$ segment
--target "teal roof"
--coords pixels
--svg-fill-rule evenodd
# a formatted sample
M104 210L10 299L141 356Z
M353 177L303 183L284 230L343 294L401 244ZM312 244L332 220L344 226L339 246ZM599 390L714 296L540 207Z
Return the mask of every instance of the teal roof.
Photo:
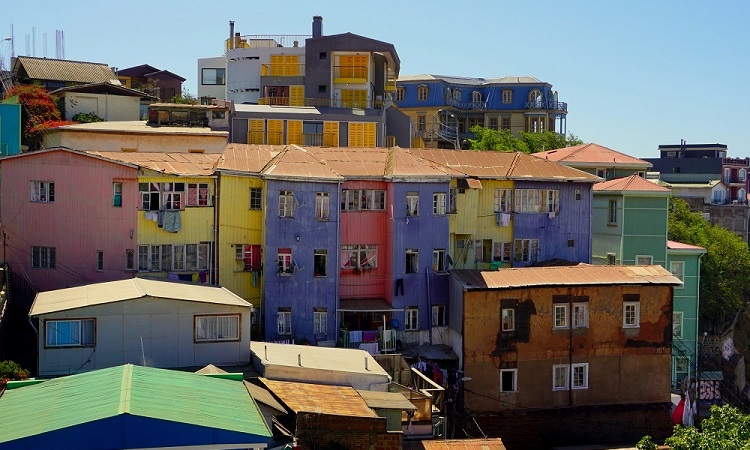
M214 378L192 373L128 365L121 366L53 379L43 383L6 391L0 399L0 443L11 441L125 414L141 417L266 437L271 434L255 403L242 382Z

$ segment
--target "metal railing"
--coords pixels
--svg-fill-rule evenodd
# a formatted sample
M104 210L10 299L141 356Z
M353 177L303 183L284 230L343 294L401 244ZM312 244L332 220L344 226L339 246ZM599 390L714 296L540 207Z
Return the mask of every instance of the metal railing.
M263 48L286 47L304 47L305 40L312 37L311 35L248 35L244 36L237 36L230 38L225 41L225 50L245 48Z
M567 102L545 101L527 101L524 105L524 109L536 109L556 111L563 112L567 112Z
M288 97L261 97L258 101L258 105L287 106L327 107L340 108L375 109L380 109L383 105L383 100L371 100L361 101L353 100L345 101L341 99L315 98L302 98L300 104L296 104Z
M472 102L474 101L467 102L455 100L452 98L447 98L446 101L447 105L463 110L486 110L488 102L486 101Z
M367 66L334 66L334 78L353 78L366 79L368 76L368 70Z
M304 76L305 70L305 64L301 63L295 64L287 64L282 63L278 64L261 64L261 76L270 76L274 77L291 76Z

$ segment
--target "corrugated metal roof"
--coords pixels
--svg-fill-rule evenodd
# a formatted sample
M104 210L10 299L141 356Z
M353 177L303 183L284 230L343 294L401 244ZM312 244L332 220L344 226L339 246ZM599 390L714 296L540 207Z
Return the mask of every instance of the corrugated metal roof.
M221 156L220 154L192 153L134 152L107 152L87 151L88 154L100 156L111 160L124 162L167 174L180 175L211 176L214 172L215 167Z
M618 178L607 181L594 184L593 189L595 191L601 191L638 192L663 193L666 197L672 192L668 189L651 181L647 180L636 174L626 177Z
M488 271L459 269L451 272L452 276L463 285L465 290L507 289L512 288L540 286L629 285L652 284L657 285L682 285L681 281L659 265L639 266L595 265L580 264L575 266L534 267L502 269L495 271Z
M242 383L236 381L216 379L192 373L129 365L121 366L53 379L42 383L8 391L0 399L0 407L5 413L0 423L0 442L6 442L42 434L124 414L215 429L232 431L267 438L271 435L261 414Z
M214 131L207 127L150 126L145 121L106 121L102 122L86 123L68 125L52 128L49 132L58 131L87 132L126 134L147 134L170 135L210 136L221 137L228 137L228 131Z
M420 157L416 154L408 150L397 147L388 149L388 156L386 161L385 176L389 178L402 178L409 180L415 177L438 178L444 178L447 180L453 177L462 176L463 173L451 168Z
M466 77L424 74L408 75L401 76L397 79L397 83L401 83L425 81L432 81L439 80L450 84L472 86L483 86L495 84L542 84L540 80L531 76L512 76L485 78Z
M137 278L93 284L37 293L29 315L34 316L54 312L141 298L148 297L247 307L253 306L226 288L185 283Z
M333 348L317 346L281 344L253 341L250 345L252 351L264 366L283 366L299 368L328 370L378 376L389 377L388 373L384 370L370 354L364 350L344 348Z
M581 166L589 164L601 164L606 165L603 167L624 166L639 168L644 170L653 167L651 163L594 143L580 145L535 153L532 156L574 166L576 165Z
M379 417L367 404L354 388L346 386L336 386L280 381L258 378L262 383L289 408L296 413L304 412L355 417L366 417L375 418Z
M263 175L267 177L298 178L302 178L308 181L316 179L323 180L344 180L341 176L337 174L328 166L320 161L306 149L295 145L290 145L275 157L262 171Z
M137 168L137 165L126 163L122 161L116 161L97 155L91 154L87 152L65 147L55 147L51 148L43 149L40 150L1 157L3 162L10 160L21 158L28 158L43 157L46 153L59 152L65 152L74 154L89 158L105 161L109 163L128 167Z
M365 401L368 407L382 409L393 409L405 411L413 411L417 409L402 393L390 392L358 390L356 390Z
M26 73L30 79L63 81L77 83L89 83L108 82L119 83L117 76L108 64L43 58L38 58L26 56L18 56L14 68L16 73L21 67Z
M706 249L702 247L694 245L669 240L667 243L667 248L670 250L681 250L695 252L705 253Z
M329 147L306 147L309 152L315 156L318 160L327 165L336 173L347 178L372 178L383 179L385 176L385 168L388 152L386 148L351 148Z
M67 92L102 94L108 94L135 97L148 100L154 100L158 98L140 91L126 87L119 84L114 84L109 81L64 87L50 92L51 95L60 94Z
M278 402L268 390L264 388L251 383L247 381L243 381L244 384L248 392L253 398L257 402L262 403L269 407L278 411L278 412L286 414L287 412L285 408Z
M486 439L470 439L432 440L413 441L408 443L404 443L404 450L506 450L501 438L488 438Z
M259 174L268 163L275 157L284 150L286 146L282 145L271 145L243 144L229 143L225 149L217 165L217 170L221 170L252 173Z

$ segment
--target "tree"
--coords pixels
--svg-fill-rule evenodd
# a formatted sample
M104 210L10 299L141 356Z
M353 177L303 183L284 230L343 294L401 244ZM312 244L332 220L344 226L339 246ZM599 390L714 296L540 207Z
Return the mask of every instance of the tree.
M35 150L39 148L43 137L46 131L52 128L73 123L61 120L61 116L53 98L43 87L36 85L16 85L6 93L6 99L17 95L22 108L22 143L28 146L30 150Z
M698 428L690 427L676 426L672 436L666 439L665 444L670 446L675 450L712 449L750 449L750 415L743 414L736 408L729 405L719 406L715 405L711 407L710 416L701 421Z
M196 97L189 93L188 89L183 88L181 94L173 97L170 101L177 104L186 104L195 105L199 103Z
M520 138L512 134L509 129L495 130L478 126L473 126L470 131L477 137L474 139L469 139L470 148L474 150L494 150L510 152L515 152L534 153L542 151L578 145L583 143L579 138L571 133L567 136L548 131L538 133L526 132L520 132Z
M706 254L701 258L700 309L700 318L703 322L720 327L732 319L741 309L747 300L750 290L745 282L750 276L750 253L747 245L740 237L725 229L708 223L700 214L690 211L688 204L684 200L673 197L670 202L668 234L669 239L706 248Z
M86 123L103 122L104 120L93 112L89 113L79 113L75 114L72 118L73 122L82 123Z
M0 362L0 381L19 380L26 380L29 376L29 372L21 367L20 365L14 362L9 360L4 361Z

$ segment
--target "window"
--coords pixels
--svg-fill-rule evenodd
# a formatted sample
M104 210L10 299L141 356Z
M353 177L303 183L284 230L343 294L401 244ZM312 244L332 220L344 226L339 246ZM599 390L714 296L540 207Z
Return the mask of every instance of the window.
M403 101L405 92L405 88L401 87L397 87L396 94L396 102Z
M650 255L636 255L635 260L636 258L636 265L652 265L653 259L654 258Z
M588 388L588 363L581 363L577 364L572 364L572 389L584 389Z
M494 130L498 130L498 118L496 117L490 117L489 120L489 128Z
M533 262L537 260L539 249L539 243L538 239L516 239L514 242L514 261L519 262Z
M500 369L500 392L517 392L517 369Z
M640 301L625 301L623 304L623 328L635 328L639 327L640 319Z
M418 273L418 249L406 249L406 258L405 273L409 274L410 273Z
M417 117L417 131L422 132L426 131L426 115L424 114L418 114Z
M673 337L675 338L682 339L683 335L683 326L684 312L673 312Z
M501 313L501 325L502 331L515 331L515 308L502 308Z
M428 87L424 85L422 85L418 87L417 92L417 97L419 101L426 101L428 97Z
M616 225L617 223L617 201L615 200L610 200L608 204L608 225Z
M433 193L433 215L446 215L446 193Z
M260 210L262 207L262 188L250 188L249 197L250 202L249 203L249 209L254 210Z
M446 312L445 305L432 305L432 326L434 327L447 325L445 313Z
M329 206L330 204L329 193L325 192L316 192L315 219L327 221L329 218Z
M418 216L419 208L419 197L418 192L407 192L406 197L406 205L407 211L405 216L410 217Z
M318 88L318 92L323 94L326 93L327 89L327 86L325 85L319 85Z
M237 313L232 315L216 315L194 316L195 330L195 342L237 341L240 341L240 328L239 330L240 317Z
M529 94L528 100L537 108L541 106L542 96L541 92L537 89L533 89Z
M582 190L579 189L575 190L575 199L576 201L580 201L582 197L581 191Z
M452 93L452 99L455 101L460 102L462 97L462 93L461 89L454 89Z
M259 271L261 267L261 249L260 245L235 244L235 259L241 268L242 271Z
M513 206L514 212L523 213L537 213L542 212L542 191L537 189L515 189L515 202Z
M279 217L286 217L290 218L293 217L294 207L294 195L293 191L281 190L279 196Z
M97 271L103 271L104 269L104 252L102 251L97 251Z
M46 321L45 329L46 333L46 347L64 347L91 346L95 346L95 319L67 319L65 320L50 320Z
M568 328L568 304L554 304L553 307L553 328L559 329L562 328Z
M315 277L323 277L327 276L327 250L323 249L315 249L314 252L314 265L313 265Z
M670 261L670 265L669 267L671 274L680 280L684 282L684 278L685 262L683 261ZM684 288L684 285L680 286L675 286L674 289L680 289Z
M369 269L377 267L377 245L342 245L342 269Z
M504 89L501 94L502 98L502 103L504 104L508 104L512 103L512 90L508 89Z
M511 128L511 118L506 116L505 116L501 118L501 128L504 130L510 130Z
M187 197L186 206L209 206L209 187L208 183L187 183Z
M225 68L202 68L202 74L201 83L204 85L226 85Z
M185 270L204 270L208 268L209 243L202 243L198 244L185 244L185 255L186 259Z
M729 168L725 168L724 171L724 180L725 184L730 184L731 182L731 169Z
M56 251L55 247L50 247L32 246L32 268L56 268Z
M744 182L746 178L746 170L744 169L740 169L738 173L739 179L740 182Z
M561 365L553 365L553 390L568 390L569 367L566 363Z
M477 91L473 91L472 94L472 99L471 101L475 103L478 103L482 101L482 96L481 92Z
M511 257L512 243L508 242L493 242L493 262L511 262Z
M675 372L682 374L687 374L689 370L689 358L685 357L679 357L675 358Z
M446 270L445 259L445 249L434 249L433 252L433 258L432 267L434 272L443 272Z
M611 265L615 265L616 263L616 254L612 253L607 253L607 264Z
M183 200L182 196L185 191L185 183L161 183L162 193L162 207L166 210L180 210L183 206Z
M404 330L408 331L418 330L418 309L415 307L410 307L405 309L405 321Z
M576 303L573 303L572 328L588 328L589 321L588 312L588 306L589 306L587 302L580 302Z
M30 202L54 202L54 182L38 181L31 181L31 193Z
M555 213L559 212L559 190L542 190L543 194L544 204L543 212L551 213Z
M512 211L512 197L513 193L512 189L495 189L494 194L494 212L499 213L507 213Z
M328 326L327 322L328 316L327 308L314 308L314 334L327 334L328 330Z
M287 311L279 310L277 314L277 333L280 335L291 335L291 311L290 307Z
M117 207L121 207L122 205L122 183L120 182L113 182L113 206Z
M141 195L141 209L146 211L155 210L159 209L160 192L160 188L158 183L139 183L139 191Z
M291 275L293 271L292 262L292 255L291 248L278 248L278 273L281 275Z
M327 52L319 52L319 60L326 60L327 58Z
M342 196L341 211L348 211L375 210L385 210L385 190L372 190L366 189L360 190L356 189L352 190L342 190Z
M138 271L161 271L161 247L158 245L138 245Z

